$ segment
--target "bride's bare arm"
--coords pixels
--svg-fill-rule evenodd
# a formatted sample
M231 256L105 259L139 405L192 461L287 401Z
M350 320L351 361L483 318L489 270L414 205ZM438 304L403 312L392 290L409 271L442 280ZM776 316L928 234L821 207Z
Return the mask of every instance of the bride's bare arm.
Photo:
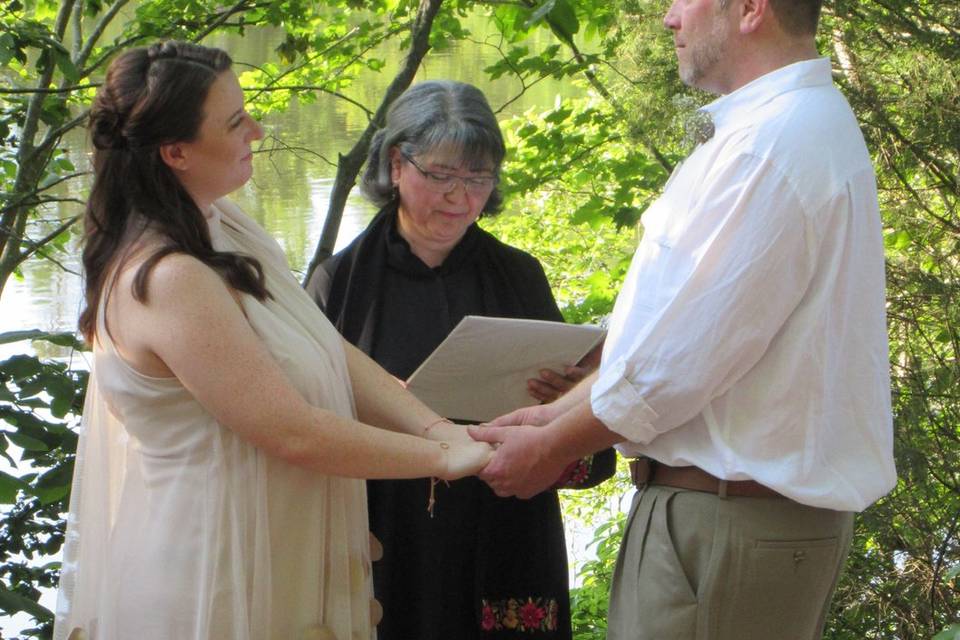
M381 367L360 350L344 340L344 347L353 388L359 419L365 422L395 431L437 440L466 442L472 440L463 425L456 425L442 420L440 416L418 400Z
M200 261L184 255L171 255L160 261L150 276L147 304L134 301L128 285L133 269L127 269L113 290L108 317L112 334L125 358L148 375L173 374L219 422L269 454L324 474L368 478L406 478L436 475L449 480L478 472L489 460L491 449L462 443L441 444L341 417L330 411L313 407L297 392L245 318L236 300L219 276ZM351 374L360 406L365 408L359 418L392 424L381 412L394 408L404 410L401 432L415 433L417 421L435 415L414 400L392 399L385 404L365 401L373 393L404 392L393 380L386 384L376 376Z

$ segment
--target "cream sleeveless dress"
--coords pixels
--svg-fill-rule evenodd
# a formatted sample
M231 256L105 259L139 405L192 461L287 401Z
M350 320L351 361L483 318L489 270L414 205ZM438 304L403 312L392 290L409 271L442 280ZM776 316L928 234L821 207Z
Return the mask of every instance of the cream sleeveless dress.
M138 373L120 358L104 328L101 305L93 363L79 441L64 555L54 639L82 637L97 640L367 640L376 637L370 619L369 543L364 481L324 476L292 466L265 454L220 424L173 378L153 378ZM296 388L311 404L354 418L355 410L340 336L292 276L279 245L234 205L221 199L209 221L214 248L252 255L261 261L273 299L262 303L244 294L242 304L249 321Z

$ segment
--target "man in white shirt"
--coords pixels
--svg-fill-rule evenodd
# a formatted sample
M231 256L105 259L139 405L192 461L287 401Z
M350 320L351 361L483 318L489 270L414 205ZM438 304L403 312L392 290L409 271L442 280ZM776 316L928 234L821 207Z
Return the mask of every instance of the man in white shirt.
M633 463L638 488L620 551L611 597L608 639L819 639L831 596L850 545L853 517L895 485L884 294L884 259L874 171L854 114L831 80L830 60L818 57L814 40L820 0L674 0L664 24L673 31L682 81L723 96L701 110L712 118L714 133L673 173L660 199L643 214L644 233L614 310L600 370L555 403L522 409L470 433L477 439L503 443L482 476L499 495L532 496L552 484L568 461L615 444Z

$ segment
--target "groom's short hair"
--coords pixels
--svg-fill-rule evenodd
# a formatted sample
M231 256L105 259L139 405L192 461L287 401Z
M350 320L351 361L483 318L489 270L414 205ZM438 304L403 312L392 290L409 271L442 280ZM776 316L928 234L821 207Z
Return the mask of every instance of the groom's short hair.
M817 29L823 0L770 0L775 15L784 30L791 35L813 35Z
M818 26L822 5L822 0L770 0L774 14L784 31L791 35L798 36L815 34ZM720 0L720 5L723 9L729 4L730 0Z

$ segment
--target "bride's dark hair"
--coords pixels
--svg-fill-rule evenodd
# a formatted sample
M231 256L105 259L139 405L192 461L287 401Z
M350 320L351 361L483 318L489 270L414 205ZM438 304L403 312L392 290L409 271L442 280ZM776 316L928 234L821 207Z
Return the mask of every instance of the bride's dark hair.
M207 224L197 205L160 156L160 145L196 139L203 119L203 105L212 83L233 64L226 51L174 40L128 51L112 62L90 112L89 128L93 146L94 179L84 218L84 262L86 307L80 316L79 329L91 341L96 331L96 317L107 274L117 261L125 258L121 253L148 227L165 241L138 269L133 286L134 298L146 302L149 272L166 254L183 253L196 257L219 273L231 287L262 299L269 297L260 263L252 257L213 249Z

